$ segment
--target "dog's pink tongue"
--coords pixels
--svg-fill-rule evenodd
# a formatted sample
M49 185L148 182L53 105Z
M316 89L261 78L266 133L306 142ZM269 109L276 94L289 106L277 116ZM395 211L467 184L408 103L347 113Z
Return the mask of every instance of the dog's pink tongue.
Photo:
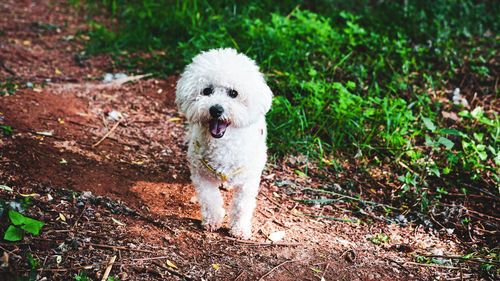
M221 120L217 119L214 119L210 120L210 131L212 135L220 135L224 133L228 125L227 123Z

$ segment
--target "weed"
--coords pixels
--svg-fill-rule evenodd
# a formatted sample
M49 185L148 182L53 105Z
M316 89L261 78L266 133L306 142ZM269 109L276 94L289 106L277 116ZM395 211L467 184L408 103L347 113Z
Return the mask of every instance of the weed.
M20 213L9 209L8 215L12 225L9 226L4 235L4 239L10 241L17 241L21 240L25 231L37 236L39 232L44 223L24 216Z
M11 126L4 125L0 125L0 131L1 131L3 135L8 135L12 134L14 130L13 129Z
M4 95L14 94L19 87L19 84L14 80L8 80L6 81L0 81L0 96L6 96Z
M439 92L448 83L455 86L471 75L485 93L498 98L499 90L494 87L495 62L500 56L498 49L500 26L500 7L492 1L479 2L442 0L406 1L315 1L314 8L306 2L298 6L293 1L283 1L278 5L271 1L252 2L204 1L171 1L87 0L91 7L103 6L121 23L119 28L109 29L94 21L87 47L88 53L112 52L118 63L125 67L150 71L163 75L179 73L192 57L202 50L221 47L235 48L255 59L261 66L275 95L273 107L268 115L270 152L276 157L286 154L304 155L320 165L331 163L331 155L341 150L347 159L360 155L367 157L379 156L374 165L390 165L401 183L400 199L418 202L421 210L426 210L432 199L429 194L430 182L444 178L451 186L460 186L465 182L481 182L491 189L500 185L499 118L496 109L486 111L480 107L470 111L440 101L448 97ZM441 115L444 106L462 117L451 127ZM438 194L443 195L447 187L442 186ZM152 54L143 58L135 52Z
M91 281L93 280L87 277L87 272L86 270L82 270L79 274L75 275L75 280L80 281Z

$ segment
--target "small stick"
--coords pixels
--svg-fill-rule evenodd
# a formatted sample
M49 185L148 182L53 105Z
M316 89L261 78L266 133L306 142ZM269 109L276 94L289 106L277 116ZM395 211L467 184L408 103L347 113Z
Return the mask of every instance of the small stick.
M409 270L400 263L399 262L392 259L387 258L383 258L388 261L396 264L405 271L405 272L410 273Z
M64 272L76 270L87 269L92 269L90 268L107 265L109 264L105 263L96 263L98 264L93 264L68 268L37 268L36 271L40 271L41 272L45 271L52 272ZM137 266L137 264L127 263L114 263L111 265L118 266ZM33 270L31 269L19 269L19 271L25 272Z
M270 274L275 270L286 263L291 262L292 262L292 260L288 260L286 261L281 263L273 268L268 272L262 276L259 280L260 281L264 279L264 278Z
M97 146L112 133L117 128L121 121L122 121L123 117L121 116L120 118L106 134L96 143L92 145L92 147L96 147Z
M121 246L115 246L100 244L89 243L85 243L86 245L98 247L105 248L117 249L124 250L134 251L148 253L154 253L153 251L138 249L134 249Z
M282 206L274 201L266 195L263 193L261 194L266 198L272 203L278 207L280 210L282 207Z
M463 281L464 280L463 277L463 272L462 265L463 264L459 263L460 273L460 280Z
M84 213L87 207L89 200L87 200L84 205L84 206L80 215L75 222L72 228L73 231L76 226L79 220L80 220Z
M159 262L157 261L153 261L153 265L154 264L165 270L170 273L174 275L183 279L184 280L193 280L193 278L186 276L172 269L165 266Z
M457 267L445 266L437 264L425 264L413 262L406 261L405 264L413 265L425 267L434 267L438 268L453 269L460 269Z
M233 281L236 281L242 276L245 271L246 270L242 270L238 275Z
M327 264L324 270L322 275L321 280L325 280L324 277L329 267L330 263L327 263Z
M308 188L302 188L301 191L310 191L320 193L332 194L338 196L342 197L338 199L340 199L345 198L363 203L363 204L367 204L374 205L394 210L399 210L398 208L388 205L380 203L365 200L351 196L340 193L335 192L317 188L318 189Z
M112 256L105 271L101 280L102 281L106 281L109 275L112 268L113 264L114 263L116 259L116 255Z
M469 258L453 255L426 255L424 254L420 256L429 257L440 258L451 259L455 259L462 260L467 262L486 263L490 263L498 265L500 265L500 262L499 262L492 260L488 261L480 259L473 258Z
M432 213L430 213L430 216L432 220L440 226L441 226L443 230L446 230L446 227L445 227L439 222L435 219Z
M142 261L151 260L166 259L171 258L168 256L159 256L157 257L141 258L131 259L134 261Z
M238 239L230 237L225 237L226 241L227 240L233 241L238 243L247 244L251 246L297 246L302 245L302 243L298 243L290 242L292 243L282 242L259 242L255 241Z

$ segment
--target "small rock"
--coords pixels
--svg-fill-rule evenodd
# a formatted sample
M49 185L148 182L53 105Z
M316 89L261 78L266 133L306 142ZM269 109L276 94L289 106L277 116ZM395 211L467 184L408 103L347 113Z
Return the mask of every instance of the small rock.
M108 120L118 121L120 119L121 115L121 113L115 110L113 110L108 113Z
M400 214L394 218L400 223L401 223L405 224L409 222L408 221L406 217L404 215Z
M127 74L123 73L116 73L118 74L114 74L114 78L115 80L118 79L124 78L128 77Z
M79 197L79 198L84 199L89 199L93 197L92 192L90 191L86 191L82 192L80 196Z
M103 82L111 82L113 79L113 74L109 73L106 73L103 78Z

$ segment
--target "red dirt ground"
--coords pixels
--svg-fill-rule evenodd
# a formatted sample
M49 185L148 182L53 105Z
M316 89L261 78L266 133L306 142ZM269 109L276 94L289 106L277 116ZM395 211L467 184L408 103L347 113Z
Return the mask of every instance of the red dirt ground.
M45 223L39 236L27 235L19 242L0 242L0 249L4 254L0 275L1 280L14 280L16 276L33 276L35 280L70 280L85 270L91 279L102 279L110 257L117 256L109 275L121 280L327 280L430 280L446 278L473 279L478 276L473 272L461 271L447 259L443 265L415 263L414 254L460 254L460 248L453 236L443 236L417 225L395 225L377 219L369 223L355 223L359 219L344 208L346 204L341 201L332 205L307 205L292 200L301 196L300 187L318 187L325 184L318 179L298 177L286 163L270 163L264 173L254 220L254 236L252 242L239 241L229 238L226 223L222 230L212 233L201 229L199 208L189 177L184 140L185 124L174 105L176 76L165 79L141 79L118 85L101 82L105 72L119 72L106 56L93 57L80 63L73 56L82 50L86 37L75 35L77 31L88 29L82 11L57 1L3 1L0 6L0 82L15 80L21 85L14 95L0 97L0 124L12 126L14 134L0 137L0 184L12 187L14 191L0 190L0 198L6 201L21 201L24 194L36 193L26 214ZM107 116L112 109L127 114L114 131L98 145L94 146L116 123ZM271 245L266 239L269 234L277 231L286 231L281 245ZM29 252L42 266L32 270L27 261ZM381 233L390 239L379 244L373 243L370 238ZM355 220L350 222L309 217L301 214ZM57 25L54 29L39 28L44 24ZM0 223L2 231L7 228L7 221ZM34 83L34 88L25 88L26 82ZM224 191L227 200L230 196L230 191Z

